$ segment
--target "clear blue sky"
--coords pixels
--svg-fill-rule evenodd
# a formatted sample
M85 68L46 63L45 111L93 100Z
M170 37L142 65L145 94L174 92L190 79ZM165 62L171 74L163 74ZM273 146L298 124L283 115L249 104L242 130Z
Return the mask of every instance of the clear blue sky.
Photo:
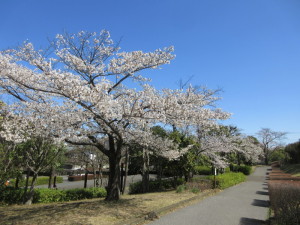
M300 0L139 0L111 0L107 1L95 0L53 0L49 1L33 0L0 0L1 11L0 18L0 49L13 47L27 39L34 43L37 47L47 45L47 38L51 38L65 30L71 33L83 30L91 31L110 30L113 39L118 42L122 37L121 46L122 50L127 51L139 50L150 51L167 46L174 45L176 58L170 65L163 66L161 70L145 71L144 75L149 76L153 79L152 85L158 88L177 88L179 79L186 80L193 75L191 82L195 85L204 85L211 89L222 88L224 92L218 106L233 114L232 118L225 124L237 125L245 134L253 135L260 129L264 127L277 131L284 131L289 132L286 143L296 142L300 137Z

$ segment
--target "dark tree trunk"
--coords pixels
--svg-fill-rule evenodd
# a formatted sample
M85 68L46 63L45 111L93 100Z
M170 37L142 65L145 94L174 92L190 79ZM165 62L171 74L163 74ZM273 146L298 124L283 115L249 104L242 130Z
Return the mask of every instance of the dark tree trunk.
M24 204L27 205L31 205L33 200L34 194L34 189L35 183L37 179L38 174L36 173L34 173L31 184L29 192L26 193L26 196L24 200Z
M86 169L84 180L84 188L87 188L87 180L88 176L88 172Z
M99 170L98 181L98 185L99 183L101 188L103 184L102 167L102 164L99 164L99 168L98 166Z
M119 200L120 196L120 167L121 155L121 151L119 150L114 153L111 153L109 159L109 167L110 171L109 172L109 176L107 190L107 196L105 200L109 201L118 200Z
M53 184L53 188L57 188L56 182L57 176L54 176Z
M142 191L143 193L147 193L149 190L149 162L150 164L149 159L149 154L148 150L144 149L143 152L143 162L142 179Z
M128 166L129 156L129 152L127 148L126 152L125 163L125 175L123 185L122 194L124 194L126 186L127 179L128 173Z
M268 149L265 148L264 151L265 160L265 164L268 165L269 163L268 154L268 152L269 154Z
M16 178L15 187L17 190L19 187L19 183L20 179L19 174Z
M238 152L237 155L237 163L239 167L241 164L240 154Z
M23 196L22 195L23 203L27 202L26 201L26 196L28 188L29 182L30 170L28 167L27 171L26 176L25 186Z
M50 172L48 186L49 190L50 189L52 188L52 184L53 172L53 167L51 167Z

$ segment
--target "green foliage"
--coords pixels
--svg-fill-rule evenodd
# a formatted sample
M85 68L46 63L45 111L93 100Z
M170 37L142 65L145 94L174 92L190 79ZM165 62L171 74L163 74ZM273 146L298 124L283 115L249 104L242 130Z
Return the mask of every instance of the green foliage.
M270 151L269 160L271 162L277 161L284 162L289 161L289 156L285 151L283 148L280 148L276 149L271 152Z
M87 189L82 188L66 190L62 190L50 189L40 188L40 189L34 189L33 203L47 203L56 202L69 201L85 199L97 198L101 198L106 196L106 190L103 188L85 188ZM0 193L0 202L7 204L14 204L22 202L22 196L24 192L24 189L4 188Z
M212 171L210 167L206 166L195 166L195 167L194 169L196 174L201 175L211 175L212 173Z
M285 148L285 151L288 153L289 157L289 163L296 164L300 163L300 141L287 145Z
M200 189L196 188L192 188L190 191L195 194L199 193L200 191Z
M44 189L35 189L35 191L33 199L33 203L44 203L59 202L64 201L66 198L66 193L64 190L46 189L42 188Z
M47 176L40 176L42 177L38 177L36 181L35 186L39 185L43 185L48 184L49 180L49 177ZM19 187L24 187L26 182L26 179L21 179L19 182ZM58 177L60 176L56 177L56 183L62 183L63 181L63 177ZM14 186L16 181L16 179L11 179L10 182L10 186ZM32 181L32 177L30 177L29 179L29 183L30 185Z
M162 180L150 180L149 183L149 192L155 192L167 190L174 189L179 185L182 185L184 182L184 180L179 178L175 180L174 179ZM129 189L129 193L131 194L135 194L142 193L142 181L130 184Z
M229 173L230 171L230 167L226 167L225 169L225 173Z
M240 165L230 164L230 170L233 172L241 172L246 175L250 175L252 171L252 167L250 166L244 165Z
M177 193L181 193L186 190L186 186L183 184L178 186L177 185L176 192Z
M3 189L0 189L0 204L14 204L22 202L22 197L24 193L24 189L15 189L12 187L7 187Z
M241 172L237 173L229 172L231 173L226 173L216 176L216 182L217 188L224 189L235 185L245 181L246 180L246 176L242 173ZM208 176L208 180L209 178L213 183L214 181L214 176L212 176L214 175Z

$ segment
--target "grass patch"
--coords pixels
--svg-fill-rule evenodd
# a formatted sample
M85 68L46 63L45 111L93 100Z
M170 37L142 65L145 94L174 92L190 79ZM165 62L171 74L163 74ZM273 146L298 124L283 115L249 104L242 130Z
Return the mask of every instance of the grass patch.
M247 176L240 172L238 173L229 172L231 173L226 173L216 176L216 184L218 188L223 189L230 187L245 181ZM208 176L209 179L213 182L214 182L214 176Z
M300 176L300 164L288 164L281 167L281 169L285 172L293 175L294 176Z
M63 203L39 204L27 206L17 205L6 207L0 207L1 217L1 224L16 224L20 225L31 224L54 224L63 225L74 224L78 225L83 224L91 224L108 225L118 223L123 224L127 220L138 218L144 218L149 212L175 204L190 198L195 197L195 194L190 192L184 192L179 194L174 191L169 191L165 192L160 192L144 194L128 195L124 195L120 201L116 202L107 202L102 199L83 200ZM208 190L204 193L209 193L213 194L214 190ZM201 192L198 197L201 198Z

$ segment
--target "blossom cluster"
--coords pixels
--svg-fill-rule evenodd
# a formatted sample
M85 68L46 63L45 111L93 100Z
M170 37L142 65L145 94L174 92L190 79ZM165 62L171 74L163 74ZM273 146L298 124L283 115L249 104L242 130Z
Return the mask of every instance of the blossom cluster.
M200 92L193 88L173 90L167 89L160 91L146 83L142 83L140 89L129 88L124 85L125 80L136 79L143 81L148 79L136 74L145 69L153 69L168 63L174 58L173 47L159 49L149 53L138 51L119 53L119 48L110 38L109 32L103 30L100 34L84 32L80 32L75 35L57 35L56 40L51 44L54 49L52 57L45 57L43 51L35 50L33 44L28 42L16 50L0 52L0 85L2 93L10 94L18 100L13 104L7 104L6 108L9 113L4 122L4 129L0 134L10 140L22 140L32 135L44 135L61 141L66 140L73 143L94 145L110 151L103 143L103 138L113 137L116 142L125 144L133 140L138 140L145 146L159 149L160 154L171 159L177 158L188 149L178 151L176 146L168 140L154 137L146 127L150 127L158 123L169 124L177 127L192 126L215 127L218 121L229 118L230 114L219 109L210 107L212 103L220 99L206 92Z

